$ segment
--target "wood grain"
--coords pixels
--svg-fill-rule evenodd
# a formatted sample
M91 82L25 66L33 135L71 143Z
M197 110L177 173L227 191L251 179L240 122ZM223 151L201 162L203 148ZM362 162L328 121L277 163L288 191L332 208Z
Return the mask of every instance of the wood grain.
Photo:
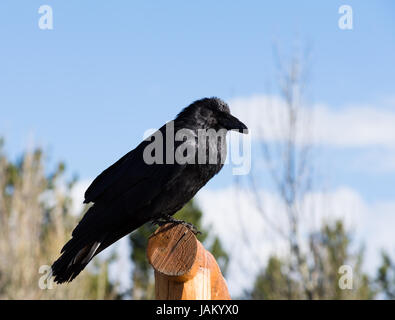
M179 224L166 224L156 230L149 240L147 250L147 256L149 262L155 270L155 286L156 298L162 300L207 300L230 299L226 282L217 263L211 253L206 250L196 237L192 231L183 225Z

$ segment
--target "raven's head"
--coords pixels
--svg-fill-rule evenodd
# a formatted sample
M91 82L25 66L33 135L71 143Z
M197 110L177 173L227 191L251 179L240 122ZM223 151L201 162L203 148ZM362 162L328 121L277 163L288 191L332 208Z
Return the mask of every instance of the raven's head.
M228 104L219 98L214 97L212 98L204 98L194 102L183 110L177 117L177 119L182 120L203 129L213 129L217 130L221 129L232 130L236 130L242 133L248 133L248 129L247 126L235 117L231 115Z

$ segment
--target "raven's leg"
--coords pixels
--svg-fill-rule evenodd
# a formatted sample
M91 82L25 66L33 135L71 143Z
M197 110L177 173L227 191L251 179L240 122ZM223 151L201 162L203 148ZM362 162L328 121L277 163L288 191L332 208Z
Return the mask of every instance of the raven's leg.
M197 234L201 234L201 232L192 224L182 220L176 219L169 215L164 215L152 221L152 224L156 224L160 226L161 226L167 223L181 224L189 228L195 235Z
M151 224L154 225L162 226L168 222L162 218L156 218L152 220L151 219Z

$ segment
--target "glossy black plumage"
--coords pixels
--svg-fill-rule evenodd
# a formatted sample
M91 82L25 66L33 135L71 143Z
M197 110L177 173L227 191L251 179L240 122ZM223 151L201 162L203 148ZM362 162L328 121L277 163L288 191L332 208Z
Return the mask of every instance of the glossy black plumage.
M214 164L178 164L177 162L166 164L166 154L163 155L163 164L147 164L143 156L145 148L153 141L148 138L103 172L94 180L85 193L85 203L94 202L72 233L72 237L62 249L60 258L53 263L52 270L56 282L60 283L73 280L84 268L94 256L113 243L145 223L172 215L182 208L222 167L223 163L218 162ZM205 98L195 102L183 110L174 121L174 131L181 129L186 129L197 135L198 129L226 129L219 140L213 144L208 144L206 152L211 148L216 148L220 156L222 150L226 155L226 147L225 140L226 130L235 129L241 130L246 129L245 125L232 116L226 103L217 98ZM160 130L164 138L162 146L166 146L167 133L165 124ZM175 150L182 142L173 140Z

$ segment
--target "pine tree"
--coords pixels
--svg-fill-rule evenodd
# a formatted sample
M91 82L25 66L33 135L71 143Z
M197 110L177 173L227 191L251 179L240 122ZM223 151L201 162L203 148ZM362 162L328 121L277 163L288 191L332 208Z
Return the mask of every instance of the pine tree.
M362 271L363 249L352 251L352 236L345 231L342 221L337 221L333 224L324 224L320 232L314 234L310 234L309 249L302 257L308 269L306 273L311 274L312 278L310 282L309 292L311 293L311 299L372 299L375 293L372 287L368 276ZM258 276L255 281L254 286L247 296L253 299L303 299L307 298L303 281L292 269L292 265L287 257L280 258L275 256L271 256L266 267ZM341 266L350 266L352 271L352 288L341 288L339 281L343 274L339 271Z
M395 262L390 256L387 252L383 251L381 255L381 259L382 259L380 267L378 268L376 280L376 284L378 288L378 292L381 293L383 298L392 300L395 299Z

